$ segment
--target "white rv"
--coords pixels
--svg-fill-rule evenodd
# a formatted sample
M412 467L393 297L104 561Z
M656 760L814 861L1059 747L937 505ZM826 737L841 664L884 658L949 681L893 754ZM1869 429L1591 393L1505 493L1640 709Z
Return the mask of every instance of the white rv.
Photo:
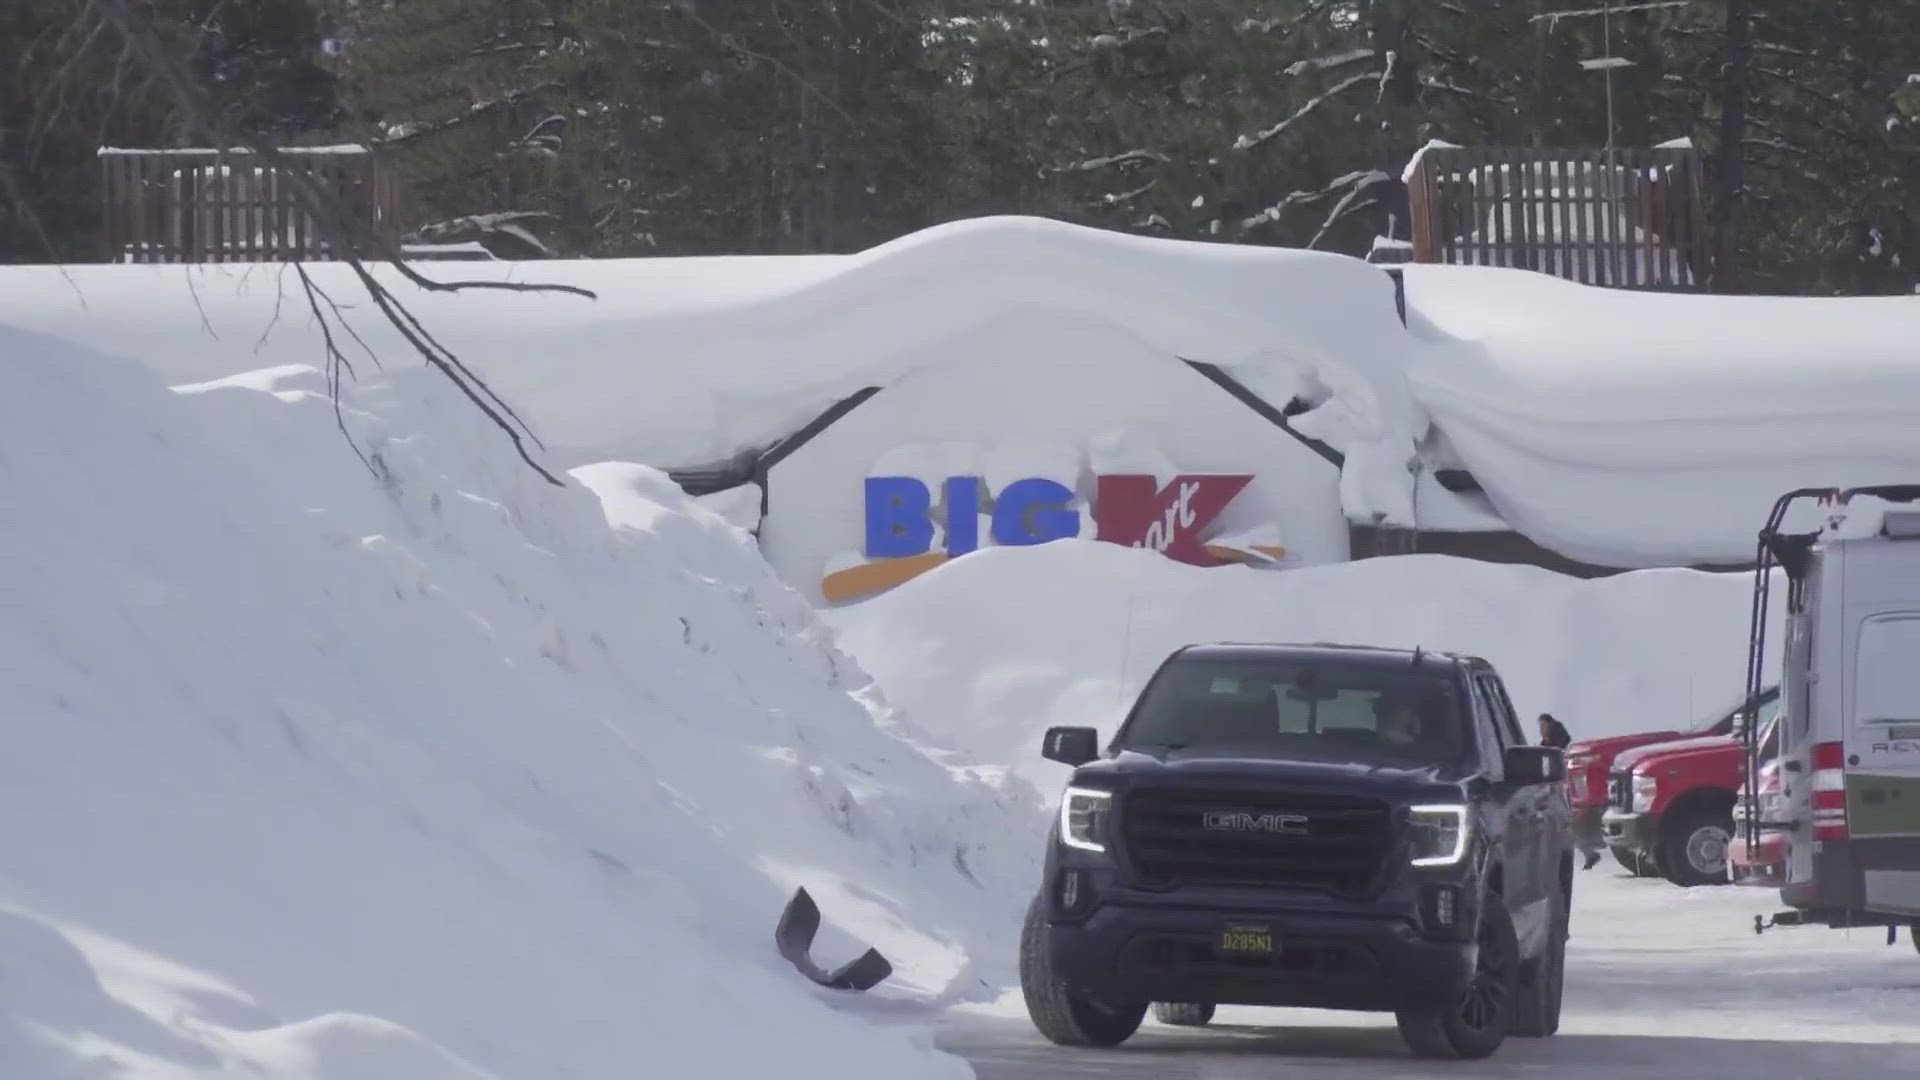
M1790 910L1755 924L1756 932L1772 925L1885 926L1891 943L1899 926L1909 926L1920 949L1920 484L1843 490L1800 490L1781 497L1760 536L1750 641L1749 693L1757 697L1761 684L1772 568L1779 566L1789 580L1780 686L1785 703L1779 749L1780 796L1765 817L1750 817L1745 825L1749 845L1764 831L1779 831L1786 838L1782 900ZM1780 528L1795 503L1810 500L1825 508L1825 519L1809 531L1786 533ZM1757 755L1750 744L1748 790L1756 790Z

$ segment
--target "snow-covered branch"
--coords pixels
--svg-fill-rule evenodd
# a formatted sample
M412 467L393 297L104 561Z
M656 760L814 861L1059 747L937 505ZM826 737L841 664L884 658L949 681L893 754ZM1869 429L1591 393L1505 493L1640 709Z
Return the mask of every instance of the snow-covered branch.
M1755 41L1749 47L1756 52L1818 60L1819 56L1813 51L1773 42Z
M1168 36L1169 30L1161 25L1147 28L1130 28L1124 34L1102 33L1088 39L1088 45L1095 50L1107 50L1124 51L1146 40Z
M1242 135L1235 142L1234 149L1243 151L1257 147L1280 136L1293 124L1326 103L1331 99L1364 83L1377 82L1384 73L1371 71L1350 76L1306 102L1292 114L1269 128L1252 136Z
M1238 28L1242 32L1272 33L1276 30L1284 34L1315 17L1325 13L1337 0L1315 0L1290 18L1273 17L1262 19L1249 18L1242 21Z
M1356 62L1373 58L1377 55L1376 50L1369 48L1358 48L1350 50L1298 61L1287 66L1283 71L1290 76L1297 76L1308 71L1325 71L1344 67Z
M526 247L527 253L549 258L557 257L557 252L526 228L527 223L558 220L555 214L544 211L505 211L470 215L422 226L415 235L422 241L431 243L452 242L474 237L508 237Z
M1088 159L1044 170L1042 175L1055 175L1067 173L1089 173L1111 168L1124 172L1132 171L1150 164L1169 164L1172 160L1167 154L1147 149L1134 149L1121 153Z
M1778 69L1756 66L1755 71L1779 83L1808 97L1821 100L1842 114L1851 115L1855 104L1833 94L1808 85L1798 75Z
M1428 75L1421 78L1421 84L1427 88L1464 97L1477 98L1500 104L1511 106L1516 104L1515 98L1492 90L1482 90L1461 86L1434 76Z
M1319 189L1310 191L1302 190L1292 192L1273 205L1241 221L1239 230L1243 233L1265 224L1277 223L1290 207L1314 204L1344 190L1349 192L1342 200L1343 204L1354 193L1390 179L1385 173L1377 170L1365 170L1346 173Z
M1104 206L1111 207L1132 203L1148 193L1157 186L1158 180L1151 180L1133 189L1127 191L1106 193L1099 196L1095 201Z
M1372 186L1372 181L1354 186L1332 209L1316 233L1307 243L1307 248L1314 249L1337 222L1358 211L1377 204L1377 200L1370 198L1356 201L1363 192ZM1383 173L1372 174L1383 182L1386 178Z
M371 141L378 145L390 147L404 145L513 106L526 99L540 93L561 90L564 85L557 81L550 81L511 91L500 96L473 103L466 110L437 120L409 121L387 125L381 136Z
M1563 19L1602 17L1633 12L1686 7L1691 6L1693 0L1644 0L1636 3L1578 9L1567 9L1537 14L1529 17L1529 22L1546 22L1550 31Z

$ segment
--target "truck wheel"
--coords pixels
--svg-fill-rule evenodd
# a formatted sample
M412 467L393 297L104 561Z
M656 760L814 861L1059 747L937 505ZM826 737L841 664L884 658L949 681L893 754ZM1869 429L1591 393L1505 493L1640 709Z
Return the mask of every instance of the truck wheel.
M1663 830L1659 862L1664 875L1670 882L1683 887L1725 883L1729 880L1727 850L1733 834L1732 818L1729 812L1687 811L1675 815Z
M1029 907L1023 928L1019 961L1021 987L1030 1018L1042 1035L1058 1045L1081 1047L1112 1047L1132 1036L1144 1020L1147 1004L1107 1005L1070 991L1054 973L1047 945L1048 928L1045 922L1042 897L1036 895Z
M1519 995L1511 1034L1523 1037L1550 1037L1558 1032L1562 1009L1566 945L1569 923L1565 900L1556 895L1549 943L1542 955L1522 964Z
M1516 999L1519 993L1520 965L1518 943L1511 917L1499 896L1488 896L1481 915L1475 971L1461 1003L1439 1010L1400 1010L1395 1017L1403 1039L1417 1057L1481 1059L1492 1055L1503 1043L1515 1019Z
M1152 1006L1153 1015L1161 1023L1173 1026L1194 1027L1204 1027L1211 1021L1215 1012L1215 1005L1210 1003L1189 1003L1155 1002Z

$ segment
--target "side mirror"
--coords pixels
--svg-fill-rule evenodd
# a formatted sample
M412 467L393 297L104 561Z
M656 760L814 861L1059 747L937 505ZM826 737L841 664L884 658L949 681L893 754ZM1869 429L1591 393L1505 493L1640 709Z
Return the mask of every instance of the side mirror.
M1073 767L1077 767L1100 757L1097 730L1091 727L1056 726L1048 729L1043 739L1042 755L1046 758Z
M1559 748L1527 745L1507 747L1503 755L1503 768L1507 780L1517 782L1554 782L1564 780L1566 776L1566 763L1564 754Z

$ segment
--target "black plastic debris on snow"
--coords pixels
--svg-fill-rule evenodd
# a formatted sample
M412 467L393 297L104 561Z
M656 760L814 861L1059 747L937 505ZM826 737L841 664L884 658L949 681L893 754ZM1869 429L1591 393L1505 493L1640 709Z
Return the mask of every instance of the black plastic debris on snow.
M877 950L870 948L852 961L832 971L824 970L811 956L811 948L821 922L821 914L817 905L804 888L799 888L781 916L775 931L775 942L778 953L814 983L831 989L858 992L866 991L889 977L893 970L891 965Z

